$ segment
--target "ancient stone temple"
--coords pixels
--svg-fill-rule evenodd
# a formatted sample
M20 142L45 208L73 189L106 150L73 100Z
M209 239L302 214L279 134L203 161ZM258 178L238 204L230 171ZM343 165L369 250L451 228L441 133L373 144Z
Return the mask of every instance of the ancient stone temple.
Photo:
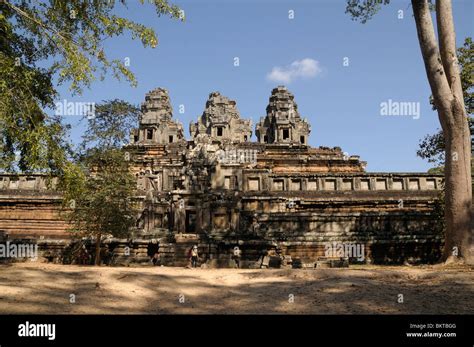
M366 163L357 156L348 156L341 148L311 147L307 144L311 126L299 113L293 95L283 86L272 90L265 116L256 126L257 142L251 141L251 122L241 118L235 102L215 92L210 94L203 113L190 127L191 140L185 141L180 123L173 121L169 97L165 89L158 88L146 95L142 118L125 149L130 155L132 169L137 179L137 197L141 205L131 243L133 251L128 260L147 261L146 247L153 240L159 243L162 265L186 265L189 247L198 244L203 263L212 266L229 266L232 248L238 245L242 251L242 266L247 267L261 266L266 253L267 266L313 267L322 259L334 256L334 250L356 247L363 250L363 256L343 254L351 262L401 263L406 261L433 262L439 257L443 236L439 220L438 196L441 188L442 176L424 173L365 172ZM11 237L35 237L46 249L55 243L68 244L66 227L57 212L61 196L44 185L41 175L31 176L3 175L0 180L0 229ZM121 250L126 241L116 240L109 247Z

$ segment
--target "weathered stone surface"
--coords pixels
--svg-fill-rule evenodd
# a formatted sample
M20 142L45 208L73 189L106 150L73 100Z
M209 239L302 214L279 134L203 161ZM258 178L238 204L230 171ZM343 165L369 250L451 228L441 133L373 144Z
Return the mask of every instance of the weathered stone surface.
M213 141L223 142L228 141L245 142L250 141L252 133L250 120L241 119L235 101L223 96L218 92L214 92L209 95L204 112L198 119L196 123L190 122L190 132L192 137L195 142L206 141L201 138L206 137Z
M310 131L310 126L306 119L301 119L299 112L292 93L288 91L285 86L279 86L273 89L269 101L266 111L266 117L262 117L256 127L256 134L259 143L292 143L306 145Z
M141 109L142 113L140 121L139 128L132 131L131 138L131 144L166 144L184 141L184 135L182 123L172 120L172 108L167 90L162 88L157 88L146 94L145 101L142 105Z

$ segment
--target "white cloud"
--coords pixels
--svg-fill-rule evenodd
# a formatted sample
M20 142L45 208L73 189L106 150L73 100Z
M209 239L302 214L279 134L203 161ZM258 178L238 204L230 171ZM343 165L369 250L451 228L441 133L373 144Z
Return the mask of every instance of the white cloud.
M317 76L321 72L321 68L319 62L313 59L309 58L304 59L295 61L289 65L284 67L274 67L271 72L267 75L267 79L271 81L278 82L286 83L288 84L298 78L311 78Z

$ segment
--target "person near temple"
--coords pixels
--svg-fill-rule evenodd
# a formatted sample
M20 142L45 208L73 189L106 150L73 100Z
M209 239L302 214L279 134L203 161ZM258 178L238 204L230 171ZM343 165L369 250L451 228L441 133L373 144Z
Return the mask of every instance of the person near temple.
M153 239L148 245L147 250L147 254L150 258L151 262L152 260L153 265L157 265L158 264L160 259L159 250L159 243L157 240Z
M197 263L199 258L198 248L197 245L194 245L191 250L190 253L191 266L194 268L197 267Z
M242 252L241 251L238 246L235 246L233 250L233 253L232 258L234 261L237 268L240 268L240 261Z

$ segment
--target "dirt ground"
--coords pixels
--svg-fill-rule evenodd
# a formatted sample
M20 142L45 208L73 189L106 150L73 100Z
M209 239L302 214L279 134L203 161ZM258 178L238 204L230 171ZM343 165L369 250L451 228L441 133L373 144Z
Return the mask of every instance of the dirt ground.
M283 270L277 269L248 270L232 269L192 269L165 267L102 267L46 264L30 262L10 265L0 265L0 314L354 314L474 314L474 268L465 266L424 266L420 267L356 266L346 269ZM403 303L399 303L399 294L403 294Z

